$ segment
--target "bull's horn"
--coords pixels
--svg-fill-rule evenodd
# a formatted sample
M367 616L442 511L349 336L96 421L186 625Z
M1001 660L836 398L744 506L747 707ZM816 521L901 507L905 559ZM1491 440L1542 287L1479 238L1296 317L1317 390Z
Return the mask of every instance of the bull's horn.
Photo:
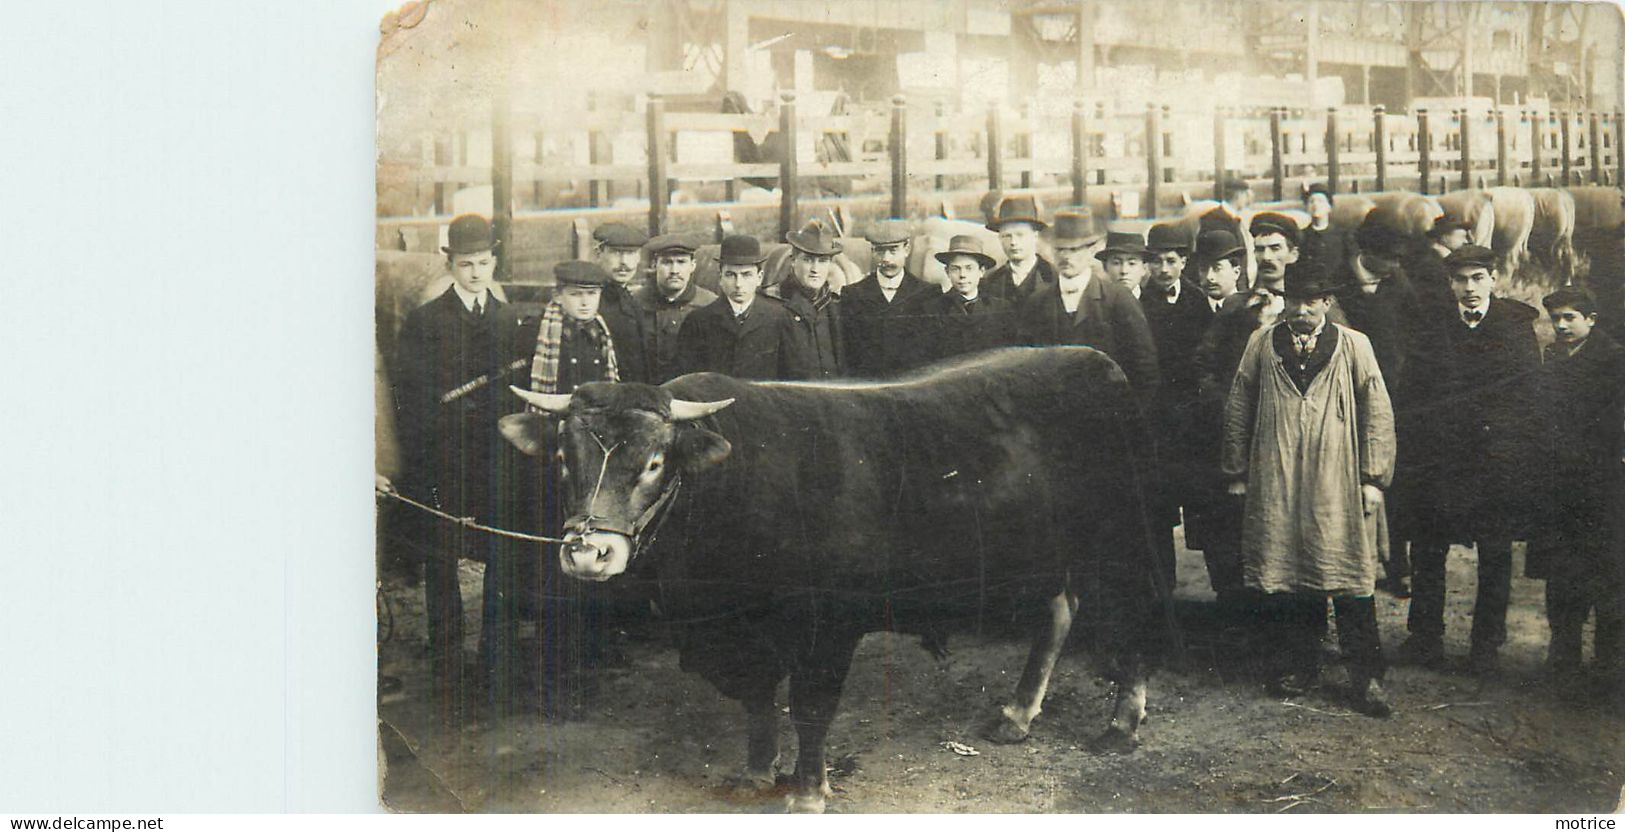
M733 398L711 402L692 402L673 398L671 405L671 417L673 421L686 421L701 418L715 413L725 408L734 402Z
M563 414L568 408L572 397L568 394L552 394L536 392L510 385L510 390L533 406L545 412L557 414Z

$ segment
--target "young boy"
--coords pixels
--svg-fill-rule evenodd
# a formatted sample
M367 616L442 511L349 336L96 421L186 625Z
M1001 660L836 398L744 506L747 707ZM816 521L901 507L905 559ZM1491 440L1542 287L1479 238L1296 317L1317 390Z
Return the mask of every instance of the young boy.
M1597 329L1596 301L1584 290L1565 287L1542 300L1555 332L1555 342L1544 349L1539 399L1545 408L1545 511L1528 553L1527 576L1547 579L1547 613L1551 628L1547 665L1555 682L1571 682L1581 665L1581 632L1587 616L1595 610L1594 670L1616 681L1621 667L1621 638L1625 628L1625 583L1621 579L1621 565L1612 557L1608 502L1621 441L1621 385L1625 378L1625 348Z

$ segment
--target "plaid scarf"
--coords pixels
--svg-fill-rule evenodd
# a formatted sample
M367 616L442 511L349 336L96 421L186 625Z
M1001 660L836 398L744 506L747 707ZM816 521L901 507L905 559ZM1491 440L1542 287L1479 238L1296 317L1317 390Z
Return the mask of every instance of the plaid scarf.
M538 334L537 345L531 368L531 384L533 392L558 393L559 362L565 330L565 316L560 305L554 301L546 307ZM605 359L607 381L619 381L617 364L612 340L606 323L600 314L580 330L588 334Z

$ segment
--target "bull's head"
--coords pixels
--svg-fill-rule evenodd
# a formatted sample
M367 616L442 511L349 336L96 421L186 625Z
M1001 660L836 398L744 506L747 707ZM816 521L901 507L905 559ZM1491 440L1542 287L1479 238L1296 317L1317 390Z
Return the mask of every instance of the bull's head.
M674 399L663 389L647 385L598 383L583 385L573 395L536 393L515 387L510 388L538 411L510 415L500 419L500 432L521 451L536 457L552 451L564 520L560 559L563 572L579 579L603 581L624 572L671 502L682 476L721 461L732 451L728 440L694 422L727 407L733 400L697 403ZM550 423L558 420L556 435L549 431Z

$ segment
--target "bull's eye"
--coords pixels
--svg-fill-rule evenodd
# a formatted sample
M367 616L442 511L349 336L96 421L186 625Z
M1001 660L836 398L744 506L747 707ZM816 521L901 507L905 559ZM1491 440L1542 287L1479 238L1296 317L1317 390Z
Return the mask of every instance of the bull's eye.
M651 475L658 472L663 466L663 456L657 455L649 460L645 473L647 475Z

